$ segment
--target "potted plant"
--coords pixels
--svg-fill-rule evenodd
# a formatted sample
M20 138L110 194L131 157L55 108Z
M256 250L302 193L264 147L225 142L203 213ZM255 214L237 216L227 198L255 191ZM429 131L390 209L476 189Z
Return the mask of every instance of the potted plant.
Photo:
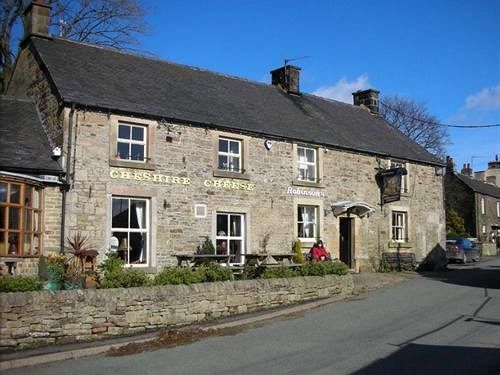
M66 246L66 250L73 256L69 260L67 270L65 276L65 289L79 289L83 287L85 281L85 264L88 258L92 259L96 257L98 253L90 243L88 237L81 234L81 232L77 232L70 238L69 236L67 239L68 246Z
M60 289L63 282L67 264L67 259L65 255L61 254L49 253L47 257L47 271L48 281L44 285L44 289L55 291Z

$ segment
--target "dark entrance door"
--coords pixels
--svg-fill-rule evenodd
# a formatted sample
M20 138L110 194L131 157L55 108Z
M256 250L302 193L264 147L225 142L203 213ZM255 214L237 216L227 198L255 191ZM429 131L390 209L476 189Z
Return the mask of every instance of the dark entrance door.
M340 254L340 260L349 266L349 268L352 268L352 260L354 252L354 218L344 218L340 217L340 242L339 246Z

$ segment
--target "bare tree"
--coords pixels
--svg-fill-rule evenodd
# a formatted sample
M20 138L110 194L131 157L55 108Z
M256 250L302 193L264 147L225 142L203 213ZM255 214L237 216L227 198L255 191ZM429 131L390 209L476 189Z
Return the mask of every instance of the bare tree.
M449 136L446 128L438 124L437 118L429 113L425 104L416 102L410 99L397 96L391 96L387 97L382 97L380 105L379 112L384 119L391 125L398 129L407 136L426 149L426 150L440 158L444 158L445 152L444 146L449 142Z
M51 5L51 20L50 31L54 35L74 40L87 42L119 49L129 49L138 44L137 36L145 32L146 24L144 20L145 8L141 5L139 0L46 0L46 4ZM12 70L17 50L17 45L20 35L14 36L13 31L16 25L20 23L23 10L29 2L21 0L1 0L0 33L0 74L1 82L0 92L3 92Z

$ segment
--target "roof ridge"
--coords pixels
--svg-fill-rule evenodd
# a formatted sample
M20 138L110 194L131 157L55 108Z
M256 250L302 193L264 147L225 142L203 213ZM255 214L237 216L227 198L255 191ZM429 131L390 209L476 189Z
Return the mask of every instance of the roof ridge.
M105 46L82 41L78 41L60 37L54 37L51 39L71 43L77 44L100 49L112 52L135 57L179 67L212 74L226 78L234 79L240 81L251 83L262 86L270 87L274 87L274 85L268 83L262 82L225 73L215 71L195 66L175 62L152 55L144 54L137 52L121 50L109 46ZM45 39L34 36L33 38Z
M35 103L33 99L29 97L19 97L17 96L0 94L0 98L3 99L15 101L19 101L26 102Z

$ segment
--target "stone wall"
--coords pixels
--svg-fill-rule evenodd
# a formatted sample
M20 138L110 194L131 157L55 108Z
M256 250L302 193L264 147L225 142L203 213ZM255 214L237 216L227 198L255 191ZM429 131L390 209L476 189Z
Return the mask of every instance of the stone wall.
M39 345L94 340L119 335L130 334L164 327L195 323L221 317L292 304L309 300L334 296L349 296L353 291L354 287L352 275L341 276L330 275L322 277L299 277L287 279L268 279L167 286L123 289L105 289L49 292L45 291L21 293L0 293L0 350L25 348Z

